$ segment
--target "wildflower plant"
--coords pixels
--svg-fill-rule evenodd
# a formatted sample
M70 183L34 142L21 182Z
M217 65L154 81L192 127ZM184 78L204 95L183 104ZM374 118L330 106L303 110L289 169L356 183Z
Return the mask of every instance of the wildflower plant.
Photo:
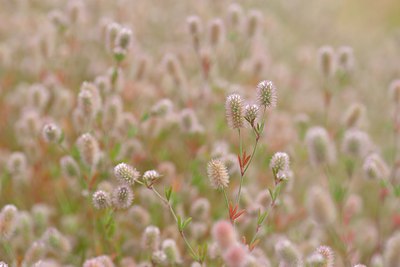
M393 1L373 5L377 20L370 21L364 8L357 8L360 3L314 3L319 12L312 12L308 6L292 1L275 2L247 1L232 3L225 1L187 1L180 6L165 1L96 1L92 0L46 1L1 1L0 52L0 261L0 266L108 266L165 266L184 267L224 266L228 267L399 266L400 188L399 148L400 116L400 85L396 52L398 38L392 12L399 5ZM362 35L364 27L370 29L372 34ZM388 86L387 96L378 90ZM345 11L336 16L338 6ZM372 5L372 0L365 0L364 5Z

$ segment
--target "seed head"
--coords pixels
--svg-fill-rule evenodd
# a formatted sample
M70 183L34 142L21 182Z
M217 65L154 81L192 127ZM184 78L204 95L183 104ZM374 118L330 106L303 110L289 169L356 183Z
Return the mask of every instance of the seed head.
M243 11L242 7L238 4L237 3L233 3L229 5L228 10L228 14L229 26L236 30L240 29L242 24L243 18Z
M187 19L188 30L191 36L193 44L195 50L198 51L200 47L200 37L202 30L201 22L199 17L197 16L189 16Z
M162 246L162 250L165 254L169 263L173 265L181 262L182 261L181 256L176 244L175 240L171 239L167 239L163 241Z
M397 267L400 261L400 252L399 254L400 248L400 232L398 231L397 231L390 237L386 243L383 258L384 256L384 266L387 267Z
M131 44L132 40L132 32L129 28L123 27L118 32L115 42L115 47L119 47L124 50L128 50Z
M225 28L222 19L218 18L217 19L213 19L210 23L209 28L209 37L210 45L212 46L216 46L219 44L223 42L223 38L225 35Z
M329 194L319 187L315 186L309 190L307 207L312 219L319 224L323 225L327 225L334 222L336 218L336 209L334 204Z
M160 265L162 266L166 265L167 261L167 255L162 250L158 250L158 251L153 252L152 257L152 263L153 261L156 265Z
M269 81L265 80L261 82L260 82L257 87L257 94L259 105L264 107L267 108L272 108L276 106L277 98L277 93L276 88L272 81Z
M46 251L46 247L43 241L36 241L32 243L25 254L22 266L30 266L45 256Z
M14 205L11 204L4 206L0 213L0 240L2 241L6 241L10 239L16 230L18 217L18 211L17 209Z
M223 189L227 187L229 183L229 176L228 171L225 165L221 160L217 159L212 159L208 164L207 171L209 179L213 188L218 189Z
M45 124L42 131L42 135L44 140L49 143L52 142L57 142L60 140L61 136L61 131L59 127L56 124L52 123L47 123L49 124Z
M294 266L298 267L302 266L302 262L301 255L299 251L290 241L286 239L281 239L283 240L279 240L275 246L275 250L277 255L281 262L282 262L289 266Z
M344 117L343 122L344 120L344 124L347 128L351 128L358 127L361 123L365 115L365 106L359 103L353 103L348 109L345 114Z
M243 127L244 121L244 114L243 101L240 95L236 94L232 94L227 97L226 102L225 108L226 110L226 116L229 127L233 129L238 129Z
M139 178L140 174L136 169L129 165L125 163L121 163L114 167L114 174L117 179L122 183L128 184L129 185L133 185L135 181Z
M65 156L60 159L60 162L61 168L63 175L64 175L68 177L78 177L80 174L80 170L79 166L75 160L70 156Z
M191 216L195 219L201 220L201 221L205 220L209 217L210 211L210 203L207 198L200 198L196 200L195 200L191 206L190 212Z
M99 210L108 208L111 204L111 202L109 194L106 192L101 190L97 190L93 195L92 199L94 207Z
M80 153L80 156L82 160L85 164L89 166L93 166L95 164L100 152L98 143L96 139L89 133L85 133L78 138L77 142L77 146Z
M28 165L26 156L24 153L20 152L13 152L9 157L7 162L7 166L8 170L12 175L17 176L23 175L23 174L27 172Z
M142 246L144 249L148 249L151 251L156 251L159 249L160 243L160 231L158 227L154 226L147 226L143 233L142 240Z
M112 22L113 23L109 23L106 27L106 46L109 51L112 51L116 42L116 39L121 28L121 27L118 23Z
M316 126L318 127L313 127L308 130L306 134L306 138L305 138L307 146L309 157L311 162L314 166L322 164L329 164L333 162L335 157L335 151L334 146L329 137L327 132L324 128Z
M69 240L55 228L48 228L43 235L41 239L44 243L47 249L48 249L54 253L68 253L71 249L71 244Z
M323 77L330 77L334 74L336 70L334 52L333 48L329 46L324 46L319 49L318 53L319 67L320 72L325 76Z
M247 20L246 31L248 37L251 38L255 36L261 29L261 25L262 15L260 11L256 10L251 10L249 13Z
M349 73L353 70L354 66L354 57L353 50L351 47L347 46L344 46L340 47L337 53L337 59L338 69L344 73L348 74Z
M367 133L364 132L359 130L352 129L346 131L344 137L342 145L342 149L344 153L355 158L363 158L369 151L371 147L371 142Z
M389 168L384 160L377 154L372 154L368 156L367 156L365 160L364 159L363 169L363 173L365 178L368 179L384 179L388 178L389 174Z
M120 185L122 186L117 187L113 192L112 202L115 208L116 207L118 209L126 209L131 206L134 196L133 192L132 191L129 186L125 185Z

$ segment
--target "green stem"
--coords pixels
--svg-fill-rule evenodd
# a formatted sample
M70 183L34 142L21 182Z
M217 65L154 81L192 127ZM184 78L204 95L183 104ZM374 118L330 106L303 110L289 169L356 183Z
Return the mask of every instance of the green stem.
M171 204L168 200L161 196L161 194L152 186L147 188L153 191L160 200L166 205L167 205L170 211L173 216L176 223L178 223L178 219L176 214ZM187 247L190 251L193 256L195 256L197 255L188 241L183 231L180 230L179 232Z
M225 188L223 190L224 197L228 212L228 216L229 214L229 203Z

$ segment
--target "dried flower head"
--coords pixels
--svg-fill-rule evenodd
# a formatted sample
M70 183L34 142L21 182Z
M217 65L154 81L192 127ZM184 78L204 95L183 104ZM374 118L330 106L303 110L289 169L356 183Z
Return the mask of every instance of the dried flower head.
M367 179L384 179L389 177L389 172L390 174L389 168L384 160L377 154L372 154L368 156L367 156L365 160L364 159L363 168L362 166L364 177Z
M335 60L334 51L332 47L328 46L322 46L318 51L319 70L324 76L325 77L329 77L333 75L335 73L336 69L336 64Z
M236 30L240 29L242 24L243 18L243 11L242 7L238 4L237 3L233 3L229 5L228 10L228 17L229 25L232 29Z
M80 169L78 163L70 156L65 156L60 159L60 162L61 168L63 175L64 175L68 177L78 177L80 174Z
M43 139L47 142L56 142L60 141L61 135L61 130L56 124L52 123L49 123L44 125L42 132Z
M97 140L89 133L85 133L79 137L77 141L77 145L80 155L81 158L84 163L89 166L93 166L95 164L100 152L99 146Z
M276 106L277 98L277 93L276 88L272 81L265 80L261 82L260 82L257 87L257 93L258 101L260 105L266 108L272 108Z
M293 243L286 239L282 239L277 242L275 246L275 250L278 257L280 261L290 266L298 267L302 266L302 257L299 251L294 245Z
M348 74L353 70L354 66L354 55L353 50L351 47L347 46L342 46L338 49L337 56L337 61L338 69L344 73Z
M118 47L124 50L128 50L132 42L132 33L131 29L124 27L119 30L115 40L115 47Z
M182 261L180 253L176 244L175 240L171 239L167 239L162 242L162 250L165 254L169 263L173 265L181 262Z
M359 130L352 129L346 131L344 137L342 145L342 149L344 153L350 156L357 158L362 158L368 153L371 148L371 142L367 133L364 132Z
M111 200L109 195L110 194L102 190L99 190L94 193L92 199L94 207L99 210L108 208L111 204Z
M13 152L9 157L7 161L7 168L11 175L12 174L14 176L18 176L22 175L27 172L28 164L27 159L25 154L21 152Z
M199 220L203 221L209 218L210 212L210 203L208 199L206 198L200 198L196 200L195 200L191 206L190 213L193 218Z
M365 106L359 103L353 103L347 110L344 115L343 121L345 126L349 128L359 127L361 123L365 116Z
M0 239L1 241L6 240L6 241L10 239L14 233L17 227L18 217L18 212L17 208L13 205L12 204L8 204L3 207L0 213Z
M248 37L251 38L255 36L261 29L261 26L262 14L260 11L256 10L250 10L247 20L246 31Z
M156 251L155 250L152 254L152 263L153 261L156 265L160 265L163 266L167 264L167 256L164 251L160 250Z
M133 192L132 191L128 185L122 185L114 189L112 196L112 204L118 209L126 209L131 206L134 196Z
M72 247L69 239L61 233L55 228L48 228L43 235L41 239L44 243L47 249L53 252L54 253L62 254L63 253L68 253L71 249Z
M189 16L187 19L188 30L192 38L193 45L195 50L198 51L200 47L200 37L202 30L201 22L199 17L192 15L194 16Z
M114 167L114 174L117 179L122 183L127 183L125 184L131 185L140 177L140 173L134 168L128 164L124 163L120 163Z
M236 94L232 94L227 97L226 102L225 108L226 110L226 116L229 127L233 129L239 129L243 127L244 123L244 114L243 101L240 95Z
M384 254L383 256L384 260L384 266L387 267L396 267L399 265L400 259L400 255L399 250L400 252L400 232L398 231L397 231L389 238L385 245Z
M225 35L225 29L223 21L219 18L216 18L211 21L209 25L209 38L210 44L211 46L215 46L223 42L223 38Z
M143 233L142 240L142 246L144 249L148 249L151 251L156 251L159 249L160 243L160 231L158 227L154 226L147 226Z
M119 23L111 22L113 23L109 23L106 27L106 46L109 51L112 51L116 42L116 39L121 28L121 25L117 24Z
M308 211L310 214L312 219L316 222L321 225L327 225L333 223L336 219L336 208L329 194L324 190L317 186L313 186L310 190L308 194L307 205Z
M334 146L328 135L327 131L324 128L316 126L311 128L307 131L305 141L306 141L309 157L311 162L314 166L322 164L329 164L333 162L335 158L335 151Z
M217 159L212 159L208 164L207 169L207 173L210 181L213 188L218 189L223 189L227 187L229 183L229 176L228 171L225 165L221 160Z

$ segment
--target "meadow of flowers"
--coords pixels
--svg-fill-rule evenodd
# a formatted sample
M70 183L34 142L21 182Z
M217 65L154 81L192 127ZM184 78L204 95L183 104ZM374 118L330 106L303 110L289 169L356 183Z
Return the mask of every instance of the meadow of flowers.
M175 0L0 0L0 267L50 267L67 266L100 267L215 266L238 267L328 267L340 266L400 267L400 260L400 3L395 0L337 0L232 1L224 0L179 1Z

